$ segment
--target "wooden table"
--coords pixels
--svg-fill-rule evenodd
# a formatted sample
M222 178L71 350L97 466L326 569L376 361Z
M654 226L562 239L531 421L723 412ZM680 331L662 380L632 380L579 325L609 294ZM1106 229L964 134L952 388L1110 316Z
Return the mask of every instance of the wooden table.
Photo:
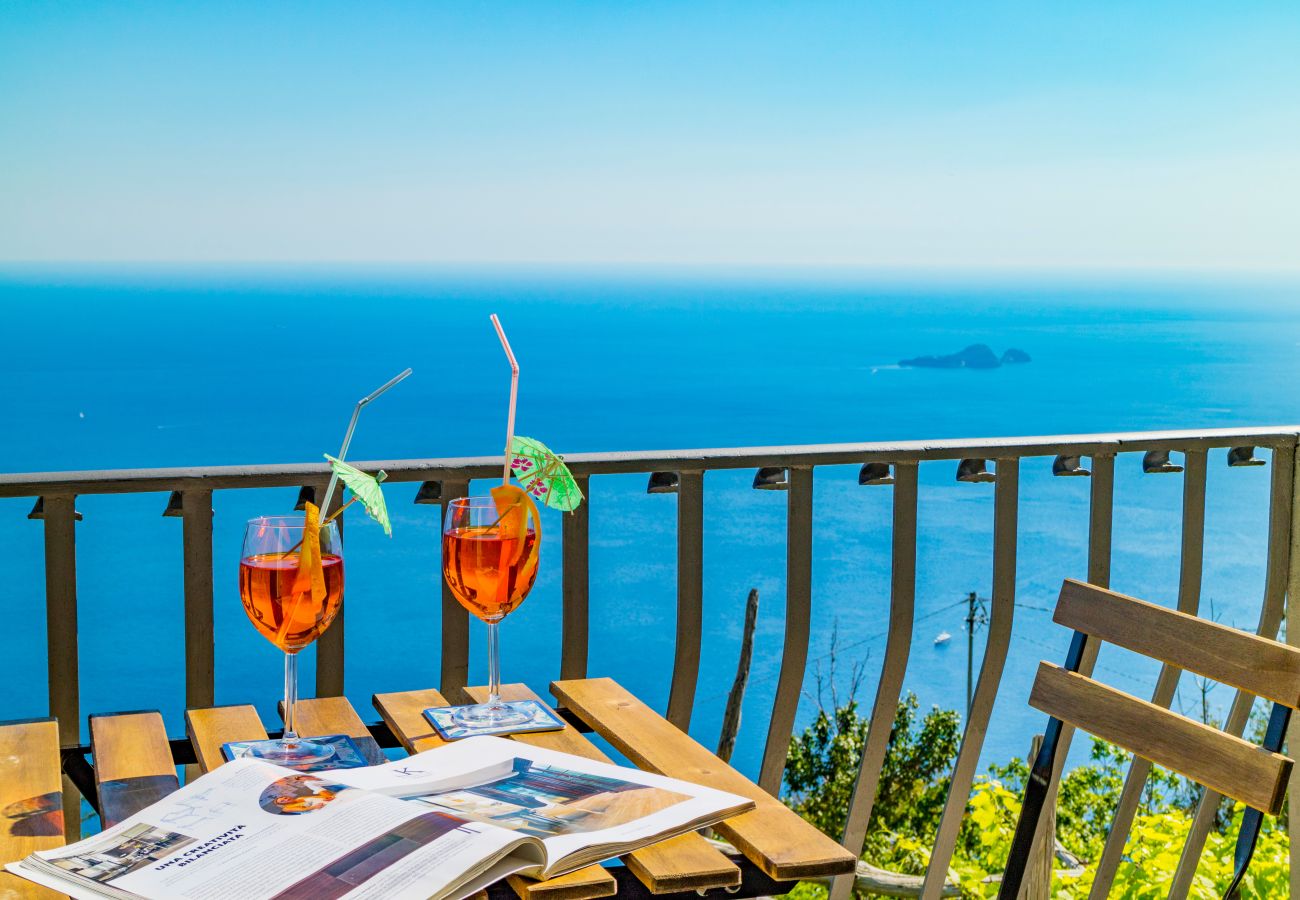
M854 872L855 857L608 678L558 681L550 686L565 716L600 735L639 768L752 798L757 807L713 827L736 851L726 852L692 832L629 853L615 866L594 865L543 882L516 876L487 890L491 900L574 900L610 896L693 897L708 891L736 899L785 893L799 880ZM63 842L61 760L56 722L50 719L0 724L0 860L11 862L35 850L59 847ZM178 788L177 759L158 712L147 711L90 716L95 803L107 828ZM187 733L197 767L205 772L222 764L221 746L224 742L266 738L268 733L252 705L237 705L187 711ZM425 708L449 704L435 689L376 694L373 703L397 743L411 754L445 744L421 714ZM386 759L375 735L344 697L330 697L298 701L298 731L305 736L342 733L352 736L372 763ZM516 735L516 741L604 761L608 758L571 723L561 731ZM0 899L56 897L54 893L5 873L0 875ZM506 685L502 692L506 699L540 699L524 685ZM486 688L468 688L458 701L486 699Z

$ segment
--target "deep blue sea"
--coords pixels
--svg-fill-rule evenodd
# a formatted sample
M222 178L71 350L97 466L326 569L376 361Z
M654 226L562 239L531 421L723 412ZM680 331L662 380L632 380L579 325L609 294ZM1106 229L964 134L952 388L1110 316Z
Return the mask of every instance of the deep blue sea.
M487 314L500 313L522 364L518 430L565 452L791 444L1300 423L1300 283L1220 278L916 277L807 272L323 269L41 268L0 269L5 348L1 360L0 472L313 461L336 451L354 401L408 365L415 374L364 413L350 456L355 460L493 454L501 444L509 376ZM167 496L82 496L78 554L83 712L159 707L173 735L183 735L181 522L161 516ZM750 489L753 471L710 473L705 482L705 654L692 733L712 747L736 662L745 596L757 586L763 604L736 762L755 774L779 664L783 600L785 494ZM645 475L596 477L591 485L591 673L611 675L659 707L666 703L674 637L674 498L645 494ZM435 685L439 668L437 507L413 505L414 483L386 487L395 527L391 540L363 516L349 517L347 555L347 695L366 716L371 693ZM968 590L988 595L991 583L992 485L957 484L953 462L922 466L916 640L906 685L925 705L964 706L966 657L962 601ZM1085 575L1088 480L1053 478L1046 458L1023 464L1016 633L983 756L986 763L1024 753L1042 718L1024 704L1038 659L1061 659L1069 639L1048 616L1062 577ZM813 660L827 654L832 626L839 626L842 671L865 662L860 699L869 706L883 652L888 606L890 489L857 486L855 466L819 469L815 486ZM280 686L280 656L246 621L235 587L240 542L247 517L290 510L295 490L219 492L215 500L217 703L254 702L271 723ZM1222 621L1253 629L1262 595L1269 467L1228 469L1223 450L1210 457L1204 601ZM0 719L46 714L42 527L26 518L31 500L0 500L0 612L5 626L6 689L0 695ZM1181 476L1142 476L1139 456L1121 456L1117 472L1113 587L1168 604L1177 590ZM504 677L543 688L559 672L559 514L547 512L542 574L530 598L503 626ZM898 369L899 358L955 351L974 342L1029 351L1032 364L989 371ZM1099 672L1117 686L1145 694L1155 673L1106 649ZM481 627L473 628L475 678L484 678Z

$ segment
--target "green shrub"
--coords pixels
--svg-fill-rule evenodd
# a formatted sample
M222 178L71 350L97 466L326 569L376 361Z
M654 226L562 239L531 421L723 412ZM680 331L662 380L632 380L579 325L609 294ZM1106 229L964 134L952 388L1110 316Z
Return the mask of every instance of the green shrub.
M958 714L934 707L918 722L918 702L911 693L898 706L862 858L870 864L898 873L919 875L925 872L960 740ZM852 699L843 705L821 710L806 730L792 739L785 776L787 805L837 841L841 837L869 726ZM1136 900L1166 897L1200 794L1200 789L1174 774L1155 768L1143 793L1124 857L1110 894ZM1054 877L1053 896L1062 900L1087 897L1131 757L1111 745L1093 739L1091 761L1066 773L1059 791L1057 836L1064 847L1086 862L1082 875ZM967 898L995 897L998 883L987 879L1003 870L1020 810L1020 798L1029 769L1023 760L1015 759L1004 765L990 767L990 776L978 779L972 791L950 872ZM1271 898L1286 896L1289 889L1289 841L1281 820L1267 819L1240 897ZM1234 847L1243 809L1225 807L1208 838L1189 897L1219 898L1232 878ZM801 884L796 893L800 900L825 900L824 887Z

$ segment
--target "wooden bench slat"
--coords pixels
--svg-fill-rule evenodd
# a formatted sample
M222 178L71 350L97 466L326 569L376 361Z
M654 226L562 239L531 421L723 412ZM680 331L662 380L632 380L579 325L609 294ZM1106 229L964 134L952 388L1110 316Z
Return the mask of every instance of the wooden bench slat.
M1075 580L1068 579L1063 583L1053 621L1088 635L1293 708L1300 708L1300 650L1250 633Z
M423 709L449 705L443 696L434 689L374 694L372 702L384 721L405 749L412 754L442 746L447 744L423 715Z
M617 891L617 881L601 865L591 865L566 874L540 881L523 878L517 875L508 876L507 882L523 900L587 900L615 895Z
M201 709L191 709L186 712L187 731L201 770L205 773L218 767L226 762L221 747L228 742L267 739L267 733L254 707L250 705L232 705Z
M180 786L162 718L156 710L89 716L91 745L103 827L110 827L169 795Z
M757 808L719 823L714 828L772 879L789 880L852 873L855 869L856 856L813 827L780 802L667 721L610 678L555 681L550 688L563 705L576 714L639 767L754 799Z
M655 894L682 891L738 886L742 880L739 868L697 834L692 832L652 844L624 856L622 860L638 879ZM512 739L527 744L607 763L612 761L576 729L566 724L564 730L511 735ZM505 700L535 700L545 706L544 702L524 684L502 685L501 694ZM484 702L488 696L487 687L468 687L465 692L476 702Z
M360 717L344 696L329 696L297 701L296 711L298 735L307 738L321 735L344 734L352 737L370 765L386 763L387 758Z
M373 701L381 716L406 749L413 753L447 745L422 715L425 708L449 705L440 693L432 689L374 695ZM617 881L599 865L591 865L563 876L540 881L512 876L507 881L519 896L527 900L583 900L614 895L617 891Z
M58 726L56 719L35 720L0 723L0 864L17 861L34 852L53 849L64 845L63 797ZM63 895L0 870L0 898L12 900L53 900Z
M1280 811L1292 765L1291 759L1180 715L1060 667L1042 661L1029 700L1030 706L1122 747L1154 763L1171 768L1220 793L1273 815Z

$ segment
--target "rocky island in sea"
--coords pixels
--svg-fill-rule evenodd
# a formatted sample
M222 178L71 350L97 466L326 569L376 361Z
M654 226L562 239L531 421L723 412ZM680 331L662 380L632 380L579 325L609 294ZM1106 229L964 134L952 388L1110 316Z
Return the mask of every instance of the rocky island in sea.
M1031 357L1023 350L1016 348L1009 348L999 358L987 344L973 344L958 352L939 356L923 356L899 361L899 365L905 367L994 369L1004 365L1024 364L1031 362Z

